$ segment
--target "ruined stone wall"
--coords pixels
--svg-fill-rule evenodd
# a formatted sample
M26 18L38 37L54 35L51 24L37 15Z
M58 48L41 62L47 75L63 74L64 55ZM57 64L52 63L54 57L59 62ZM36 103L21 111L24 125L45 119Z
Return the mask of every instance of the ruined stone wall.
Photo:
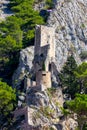
M24 86L25 90L28 90L30 86L31 87L36 86L36 82L29 78L26 78L24 82Z
M44 53L45 52L45 48L44 50L43 47L49 45L49 54L48 52L49 57L55 57L55 36L54 29L51 27L41 25L37 25L36 27L35 40L35 55L38 54Z
M48 55L49 57L52 58L52 57L55 58L55 34L54 34L54 28L53 27L48 27L48 26L41 26L41 47L45 46L49 44L49 52L48 52ZM42 51L42 50L41 50ZM43 51L44 51L44 50ZM44 52L43 52L44 53Z
M41 84L42 75L42 71L38 71L36 74L36 86L40 86Z
M44 90L45 89L53 87L51 85L51 72L49 72L43 71L42 74L42 85L44 86Z
M36 74L36 85L39 86L44 87L42 88L43 90L51 87L51 72L43 71L38 71Z
M23 115L25 116L25 118L23 124L19 124L21 125L21 127L27 124L28 124L28 113L27 115L28 111L28 107L26 106L27 107L16 109L14 112L14 119L16 119ZM20 121L20 123L21 123L21 122Z
M49 71L49 63L51 63L55 58L55 33L53 28L51 27L46 26L42 25L38 25L36 26L35 41L35 51L34 56L35 54L34 63L34 67L36 72L37 72L43 63L41 65L41 62L44 62L45 63L46 71ZM37 68L36 66L38 66L38 69ZM38 65L37 64L38 62Z
M14 119L16 119L23 115L25 116L25 118L21 123L20 121L20 126L19 127L23 130L34 130L30 127L30 123L29 120L30 122L29 118L30 118L28 114L29 112L29 107L26 106L26 107L15 110L14 115Z

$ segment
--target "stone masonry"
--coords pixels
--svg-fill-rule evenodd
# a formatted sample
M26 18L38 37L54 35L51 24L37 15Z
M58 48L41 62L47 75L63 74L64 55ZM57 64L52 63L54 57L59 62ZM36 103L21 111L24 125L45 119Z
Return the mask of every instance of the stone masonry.
M53 70L52 65L55 59L55 46L54 33L54 29L51 27L49 27L41 25L37 25L36 27L35 42L34 59L33 61L34 71L36 77L36 81L34 81L30 78L26 78L25 82L25 86L24 86L26 89L26 106L24 107L22 106L19 108L14 112L14 118L20 118L20 116L24 116L24 120L21 122L20 127L21 129L26 130L34 130L34 128L31 128L32 124L31 119L32 121L31 116L33 113L33 111L30 110L32 109L28 106L30 101L29 102L28 93L31 87L35 92L39 87L39 91L43 91L47 89L47 88L51 88L52 87L51 82L52 68ZM32 113L30 113L31 111Z
M49 64L54 61L55 57L55 33L53 28L51 27L41 25L37 25L36 27L35 42L35 50L34 57L35 55L34 64L36 66L35 69L36 73L40 68L41 70L41 63L44 62L46 71L49 71ZM37 63L40 62L39 64Z
M52 87L51 86L51 80L52 66L52 62L54 62L55 56L55 46L54 29L51 27L49 27L41 25L37 25L36 27L35 42L34 60L34 70L36 74L36 84L37 86L41 86L42 89L42 91L44 86L44 89Z

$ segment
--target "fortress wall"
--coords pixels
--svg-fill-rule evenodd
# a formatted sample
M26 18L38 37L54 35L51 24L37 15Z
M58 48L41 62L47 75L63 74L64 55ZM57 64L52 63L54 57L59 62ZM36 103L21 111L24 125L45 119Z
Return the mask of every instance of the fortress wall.
M48 50L48 44L49 46L49 52L48 53L49 57L53 57L54 59L55 55L55 33L53 28L51 27L46 26L42 25L38 25L36 26L35 41L35 54L39 54L47 52L46 51L47 48Z
M25 115L25 121L26 123L28 118L27 117L27 107L23 107L25 108L21 108L14 111L14 117L15 119L20 116Z
M51 88L51 73L49 72L43 71L42 74L42 85L43 85L47 88L45 89L50 88Z
M37 73L36 71L36 86L40 86L41 85L42 75L42 71L38 71Z
M48 45L49 45L49 52L48 53L49 57L55 57L55 33L53 27L50 27L41 25L41 47Z
M46 89L51 87L51 73L48 71L38 71L36 74L36 85L39 86L44 86L45 90Z

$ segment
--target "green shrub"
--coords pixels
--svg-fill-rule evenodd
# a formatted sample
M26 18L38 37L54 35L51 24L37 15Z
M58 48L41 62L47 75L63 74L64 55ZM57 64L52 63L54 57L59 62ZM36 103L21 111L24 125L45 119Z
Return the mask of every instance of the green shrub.
M12 87L10 87L7 83L0 81L0 128L1 128L3 124L7 121L7 123L8 123L11 117L10 118L11 114L11 113L14 108L15 105L16 107L16 97L15 90L12 89Z
M82 51L80 55L81 59L83 60L87 58L87 51Z
M19 59L19 53L21 49L31 45L34 45L35 27L36 24L44 24L44 22L43 18L39 15L39 12L34 10L33 8L34 2L34 0L11 0L10 3L9 8L13 11L15 15L13 15L9 17L4 21L0 23L0 71L1 79L3 76L4 80L8 80L11 79L12 75L14 71L17 67ZM4 60L2 59L8 59L8 62L7 62Z
M50 9L54 7L53 0L46 0L46 6L49 10Z
M55 97L56 88L52 87L50 88L48 88L47 91L49 97L52 98L54 94Z
M54 109L53 109L48 106L41 106L39 110L40 113L44 115L42 116L44 116L50 119L50 117L51 119L54 114Z

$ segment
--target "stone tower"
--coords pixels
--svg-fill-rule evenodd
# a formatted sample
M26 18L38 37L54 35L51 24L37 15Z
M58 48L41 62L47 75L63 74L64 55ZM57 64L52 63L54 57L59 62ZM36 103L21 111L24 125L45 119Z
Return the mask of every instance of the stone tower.
M52 87L51 86L51 82L52 66L53 61L54 63L55 55L55 36L54 32L55 33L53 28L51 27L46 26L42 25L38 25L36 26L35 39L35 44L34 59L33 64L34 62L34 69L36 76L36 85L39 86L41 85L43 88L43 85L45 89L48 88Z
M14 114L14 119L18 120L19 124L18 123L18 128L23 129L21 130L39 130L35 128L33 127L32 126L33 121L32 123L33 116L32 116L34 111L33 111L32 107L29 107L30 102L32 102L31 99L30 97L29 99L29 93L31 89L31 93L33 91L39 91L37 90L44 91L46 89L51 87L52 86L51 83L52 68L53 70L52 65L53 64L55 57L55 51L54 34L54 29L51 27L49 27L41 25L37 25L36 27L35 42L35 50L33 63L34 67L34 71L36 76L36 82L31 79L30 77L28 80L26 76L25 80L26 96L25 100L26 104L24 107L23 104L20 104L20 101L18 107L15 111ZM21 120L22 118L22 122Z
M41 59L44 63L45 61L46 71L49 71L49 66L52 61L53 63L53 61L55 58L55 36L54 32L55 34L53 27L50 27L41 25L37 25L36 27L35 40L35 49L34 53L35 51L34 57L35 55L35 59L36 61L38 57L38 61L42 62L41 61ZM35 71L38 71L39 68L38 67L34 67L36 68ZM37 63L35 63L35 66L37 66Z

